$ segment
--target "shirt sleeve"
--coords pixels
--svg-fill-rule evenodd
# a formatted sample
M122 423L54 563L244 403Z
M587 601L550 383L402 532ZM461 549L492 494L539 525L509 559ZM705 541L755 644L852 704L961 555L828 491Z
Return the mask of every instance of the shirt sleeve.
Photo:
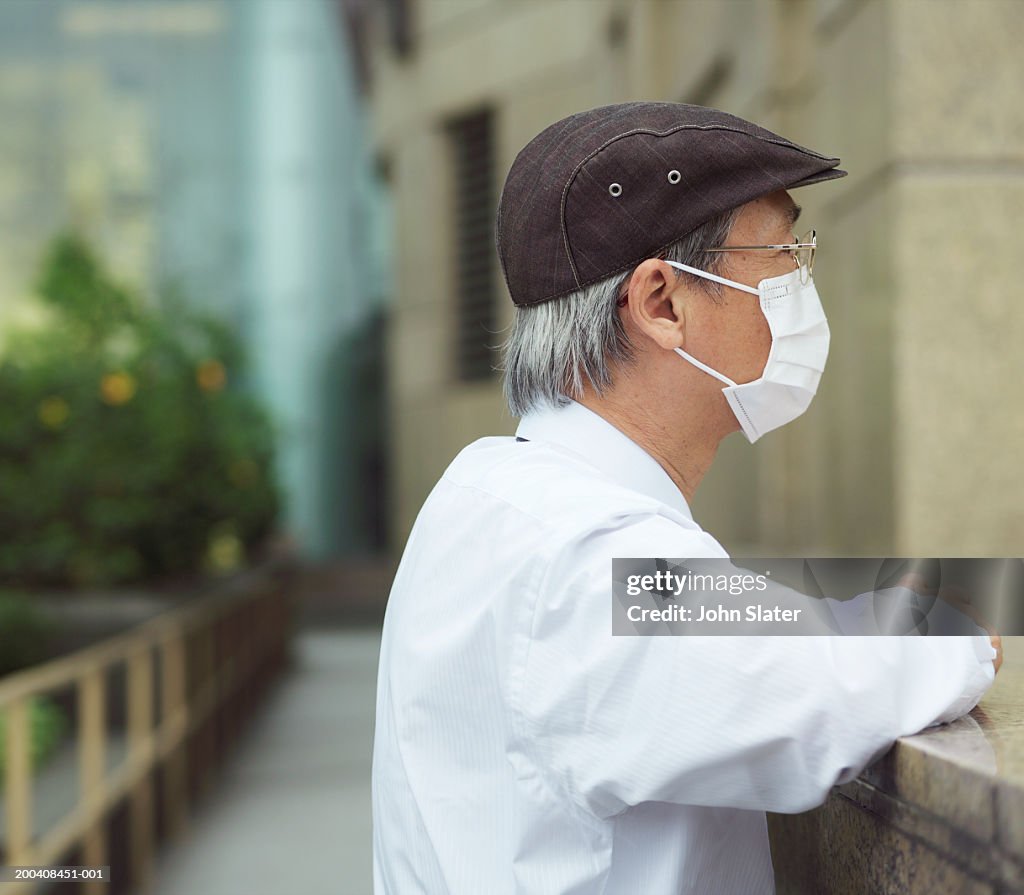
M971 678L959 699L926 726L931 727L951 722L963 716L976 706L981 697L995 679L994 661L996 651L987 632L944 602L940 600L935 602L930 618L940 631L945 623L949 630L972 631L970 635L965 634L957 639L971 642L977 659L977 666L971 666ZM837 601L829 598L825 599L841 633L881 633L871 619L870 605L875 596L871 591L844 601Z
M726 636L612 636L612 557L724 555L719 544L698 529L690 532L664 517L653 515L606 524L557 550L537 593L513 702L521 717L525 739L540 771L584 809L604 819L642 802L651 801L796 813L822 804L832 786L852 779L898 738L953 719L971 710L994 679L993 648L978 637Z

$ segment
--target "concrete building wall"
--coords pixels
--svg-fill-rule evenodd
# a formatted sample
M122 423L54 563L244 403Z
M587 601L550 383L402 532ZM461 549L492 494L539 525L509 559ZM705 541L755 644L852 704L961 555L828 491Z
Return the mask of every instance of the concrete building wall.
M377 151L392 161L397 285L391 334L393 469L392 543L400 549L420 505L444 467L467 442L480 435L511 433L516 425L503 408L499 381L462 385L454 375L452 183L442 124L449 116L486 104L495 108L498 137L497 192L517 151L547 124L580 109L632 99L684 101L718 106L843 160L849 178L794 192L808 226L817 227L820 247L814 275L833 329L832 355L818 397L809 414L751 447L738 434L728 438L695 500L695 516L733 552L832 554L1014 554L1024 542L1024 505L1014 454L1024 442L1024 410L1010 389L1023 373L1020 345L1024 308L1012 298L1015 227L1024 203L1024 106L1018 100L1024 6L1011 0L776 0L564 0L554 4L506 0L422 0L410 4L412 52L400 59L377 28L373 49L372 116ZM508 324L513 306L499 281L500 323Z
M891 94L895 155L891 185L897 216L893 263L898 301L894 324L897 352L893 396L899 422L894 434L896 527L898 542L919 550L966 555L1020 555L1024 542L1024 478L1018 458L1024 445L1024 404L1015 387L1024 380L1024 307L1020 300L1020 223L1024 218L1024 55L1024 5L1011 2L964 4L942 0L935 4L906 0L892 9L894 79Z

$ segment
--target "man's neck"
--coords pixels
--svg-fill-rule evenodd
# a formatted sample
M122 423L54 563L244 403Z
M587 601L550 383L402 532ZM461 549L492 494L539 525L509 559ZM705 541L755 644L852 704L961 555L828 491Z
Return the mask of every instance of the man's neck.
M612 396L599 397L589 390L578 402L614 426L653 457L670 477L687 501L691 502L699 484L713 461L719 444L725 433L715 431L706 425L707 415L695 410L690 414L679 408L675 409L674 418L668 419L644 410L639 403Z

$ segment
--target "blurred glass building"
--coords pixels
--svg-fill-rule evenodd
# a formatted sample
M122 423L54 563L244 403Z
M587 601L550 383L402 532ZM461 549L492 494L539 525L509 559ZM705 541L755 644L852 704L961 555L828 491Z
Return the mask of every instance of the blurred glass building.
M389 291L386 257L387 205L362 139L364 118L359 99L360 69L349 51L351 18L336 0L5 0L0 6L0 175L0 329L36 314L30 287L43 250L53 234L70 225L86 236L119 279L141 287L154 299L170 290L226 319L244 338L249 357L248 387L265 399L280 427L278 475L287 496L283 526L308 558L382 551L384 544L382 304Z

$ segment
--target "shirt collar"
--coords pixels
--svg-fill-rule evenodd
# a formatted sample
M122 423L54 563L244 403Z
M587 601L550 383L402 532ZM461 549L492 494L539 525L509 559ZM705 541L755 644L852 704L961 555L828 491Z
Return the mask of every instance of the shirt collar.
M576 401L571 400L566 406L554 407L547 405L533 409L522 418L516 432L517 436L533 441L555 443L575 452L617 482L659 500L691 519L692 515L684 497L667 473L653 457L622 432L602 417Z

